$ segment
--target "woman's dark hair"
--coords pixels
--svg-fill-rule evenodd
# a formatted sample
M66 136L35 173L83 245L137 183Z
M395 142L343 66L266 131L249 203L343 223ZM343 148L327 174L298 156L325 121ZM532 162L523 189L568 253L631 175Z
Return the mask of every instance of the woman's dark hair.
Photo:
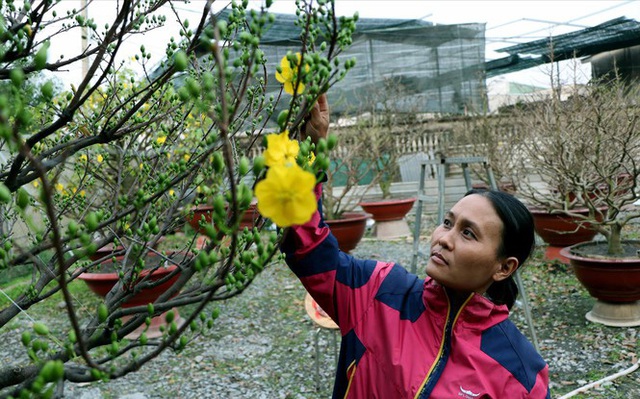
M515 257L518 261L518 269L522 266L532 252L535 246L535 234L533 217L525 205L512 195L501 191L481 189L471 189L465 195L477 194L487 198L503 223L502 242L498 250L498 257ZM492 283L486 292L494 303L506 305L510 310L515 301L519 291L512 275L506 279Z

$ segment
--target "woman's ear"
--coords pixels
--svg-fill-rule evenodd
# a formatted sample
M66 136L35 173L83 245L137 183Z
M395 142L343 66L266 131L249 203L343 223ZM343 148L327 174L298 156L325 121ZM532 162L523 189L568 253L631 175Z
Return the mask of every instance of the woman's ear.
M501 281L507 278L513 274L517 269L519 262L516 257L508 257L501 262L500 267L493 275L493 281Z

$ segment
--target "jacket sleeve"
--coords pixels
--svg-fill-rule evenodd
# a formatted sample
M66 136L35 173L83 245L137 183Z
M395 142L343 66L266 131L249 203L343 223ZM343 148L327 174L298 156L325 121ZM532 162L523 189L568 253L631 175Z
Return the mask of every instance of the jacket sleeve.
M281 248L285 254L287 264L321 308L337 323L343 335L352 329L366 309L370 306L382 281L390 271L392 265L371 260L363 260L357 259L339 250L337 241L322 218L321 187L319 184L316 188L316 196L318 200L318 210L309 222L303 225L290 227Z
M535 384L533 388L530 393L529 398L534 399L551 399L551 395L549 383L549 369L548 365L544 365L546 366L538 373Z

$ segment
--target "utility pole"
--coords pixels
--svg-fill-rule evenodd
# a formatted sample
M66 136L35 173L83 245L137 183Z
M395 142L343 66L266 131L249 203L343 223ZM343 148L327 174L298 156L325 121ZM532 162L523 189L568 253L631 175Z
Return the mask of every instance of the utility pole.
M89 43L88 38L88 29L85 23L85 25L81 27L81 41L82 51L86 51ZM87 0L81 0L81 12L84 19L86 22L88 19L88 4ZM89 64L89 60L87 56L82 59L82 75L83 79L88 74Z

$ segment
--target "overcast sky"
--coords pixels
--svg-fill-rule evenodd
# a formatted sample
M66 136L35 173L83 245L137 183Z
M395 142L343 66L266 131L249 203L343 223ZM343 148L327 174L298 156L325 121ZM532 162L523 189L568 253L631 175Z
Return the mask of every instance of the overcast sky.
M582 29L622 16L640 20L640 0L613 1L563 0L529 1L519 0L486 1L474 0L468 1L444 0L440 1L420 0L336 0L336 12L341 15L351 15L357 11L361 18L416 18L438 24L449 24L477 22L486 24L487 51L486 60L504 57L506 53L499 53L494 50L515 44ZM144 36L134 38L128 48L132 51L137 51L142 44L155 55L159 57L164 54L164 45L171 36L178 38L176 29L169 23L167 27ZM508 80L537 85L548 85L548 78L542 69L532 69L503 76ZM100 27L100 18L109 14L108 10L113 8L114 0L97 0L90 7L89 16L97 19ZM193 23L198 16L195 10L200 9L205 0L191 0L190 4L178 5L177 8L183 17L190 18ZM270 11L278 13L295 13L295 2L291 0L275 0ZM79 46L80 37L66 40L58 40L52 47L52 56L56 57L75 43ZM63 4L73 7L79 7L80 0L64 0ZM214 9L219 10L229 2L217 0L214 4ZM250 5L258 9L263 2L259 0L250 0ZM79 73L71 71L68 78L73 82Z
M479 23L486 23L486 59L490 60L504 57L508 54L494 51L512 45L591 27L621 16L640 20L640 1L636 0L613 1L579 0L557 0L533 1L515 0L487 1L473 0L469 1L455 0L432 1L426 0L336 0L336 9L338 14L351 15L357 11L362 18L416 18L438 24ZM528 84L548 86L548 75L543 66L503 76L508 80ZM276 0L271 10L275 12L294 12L295 1L287 0ZM257 5L260 1L250 2Z

